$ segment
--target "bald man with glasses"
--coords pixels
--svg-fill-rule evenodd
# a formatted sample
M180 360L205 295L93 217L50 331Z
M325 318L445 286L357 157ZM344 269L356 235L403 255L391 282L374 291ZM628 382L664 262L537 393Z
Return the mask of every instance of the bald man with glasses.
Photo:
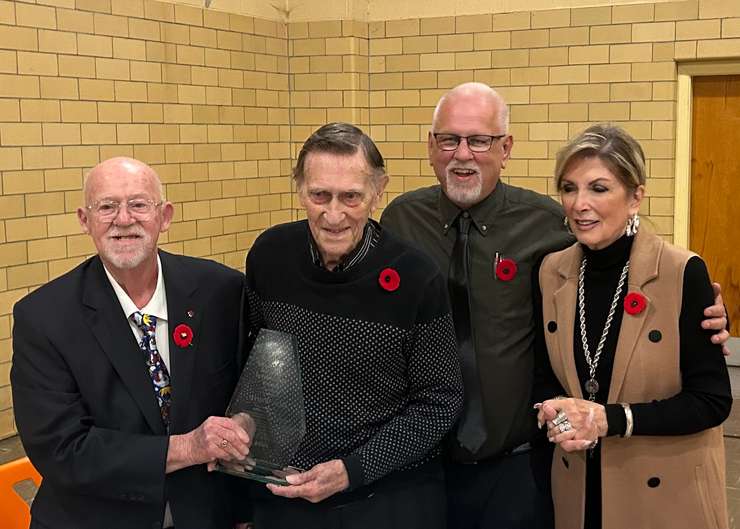
M91 237L98 254L63 275L29 294L14 306L12 386L16 422L24 448L43 479L32 508L31 528L64 529L132 528L229 529L235 526L231 502L233 478L208 471L215 459L244 459L251 439L235 421L222 417L238 377L237 356L243 275L213 261L170 254L157 249L158 236L169 229L175 207L163 198L160 179L151 167L139 161L123 157L106 160L91 170L84 184L84 204L77 211L82 230Z

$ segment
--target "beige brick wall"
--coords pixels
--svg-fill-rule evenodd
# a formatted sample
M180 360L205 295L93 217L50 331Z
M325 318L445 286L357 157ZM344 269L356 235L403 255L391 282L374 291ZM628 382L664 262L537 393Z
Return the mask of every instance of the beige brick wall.
M293 160L306 138L319 126L331 121L347 121L364 128L369 124L369 68L368 53L369 43L367 23L350 20L324 21L289 23L287 29L289 40L290 119L291 125L291 151ZM285 202L294 207L297 219L304 217L294 196Z
M266 226L300 217L289 177L295 153L310 132L327 121L348 120L367 129L382 149L391 177L386 199L436 181L426 159L426 139L434 103L445 90L463 81L477 80L496 86L511 104L511 131L515 138L513 156L504 173L505 181L555 196L551 177L556 151L567 139L594 121L611 120L631 131L646 148L650 176L643 210L661 234L671 239L673 226L676 60L737 59L740 55L740 3L727 0L695 0L616 5L538 10L557 3L534 0L530 12L516 4L510 12L481 12L484 2L471 2L471 14L461 14L455 3L426 0L375 2L372 13L355 2L328 2L325 13L308 14L306 4L296 5L297 21L290 22L291 10L277 11L266 2L254 2L254 9L265 17L245 16L241 0L217 0L209 11L199 8L202 0L0 0L0 437L13 433L9 378L13 303L33 288L70 269L93 251L88 238L80 233L74 213L80 202L83 173L100 160L121 153L151 162L164 179L167 197L176 203L176 221L164 239L165 249L212 258L239 269L250 243ZM424 18L408 18L403 10L416 2L413 17L425 12ZM344 20L319 20L334 12L347 14ZM372 19L381 7L386 5L387 19Z
M610 121L625 127L643 144L648 160L649 178L643 211L660 234L671 240L673 223L676 92L676 60L691 60L736 58L740 56L740 3L721 0L692 0L684 1L526 11L369 22L370 52L370 129L374 138L380 142L392 176L388 200L407 190L436 182L426 159L426 140L434 104L443 91L463 81L481 81L496 87L511 105L511 130L515 139L513 156L504 173L505 181L555 196L551 177L556 152L568 139L594 121Z
M80 203L83 174L102 159L116 155L134 156L152 165L163 178L166 196L175 203L175 219L162 247L174 252L208 257L242 269L245 251L264 227L291 219L289 91L287 26L280 22L183 5L142 0L0 0L0 438L14 432L9 382L13 303L29 291L72 268L94 251L88 236L82 235L74 213Z

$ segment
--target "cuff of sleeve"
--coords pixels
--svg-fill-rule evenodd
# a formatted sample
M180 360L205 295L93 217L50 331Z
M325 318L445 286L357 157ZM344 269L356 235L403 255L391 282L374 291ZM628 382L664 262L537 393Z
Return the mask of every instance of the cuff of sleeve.
M605 406L608 428L607 436L620 436L624 434L626 429L626 419L624 410L620 404L607 404Z
M361 459L359 455L351 455L341 459L345 466L348 476L349 484L348 492L354 490L364 485L364 477Z
M226 476L232 488L233 496L233 505L235 520L237 522L251 522L253 517L253 508L250 493L252 482L245 479L232 476Z

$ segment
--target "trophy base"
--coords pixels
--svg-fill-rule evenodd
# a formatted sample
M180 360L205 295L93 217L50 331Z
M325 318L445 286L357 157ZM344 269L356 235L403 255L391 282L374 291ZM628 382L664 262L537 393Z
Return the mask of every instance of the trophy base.
M217 462L215 470L234 476L259 482L284 486L290 485L285 478L289 475L300 473L303 470L292 467L280 467L273 464L262 462L258 463L250 459L249 464L233 463L225 464L221 462Z

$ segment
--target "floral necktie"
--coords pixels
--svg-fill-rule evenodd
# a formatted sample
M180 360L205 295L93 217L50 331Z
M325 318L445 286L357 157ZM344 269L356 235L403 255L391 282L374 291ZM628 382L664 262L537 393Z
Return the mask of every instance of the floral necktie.
M169 427L171 400L171 391L170 376L166 367L158 351L156 344L155 332L157 320L155 316L141 313L137 311L131 315L132 319L142 332L143 336L139 344L141 350L145 353L147 370L151 378L163 422L169 432Z

